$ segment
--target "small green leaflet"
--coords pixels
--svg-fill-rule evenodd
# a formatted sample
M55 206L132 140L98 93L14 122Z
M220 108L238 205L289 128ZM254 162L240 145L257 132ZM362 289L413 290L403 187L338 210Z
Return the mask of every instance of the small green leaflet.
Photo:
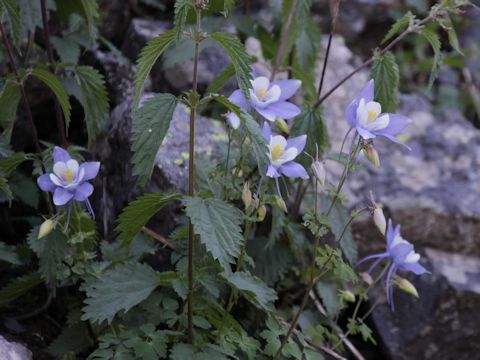
M176 0L174 6L174 13L175 35L176 41L179 41L182 37L186 22L188 13L191 8L193 8L192 0Z
M119 239L128 244L131 242L135 235L139 233L144 225L162 208L170 202L181 198L181 195L177 194L167 194L159 192L157 193L151 193L143 195L130 203L122 212L118 219L118 225L115 230L119 233Z
M138 176L137 183L137 187L142 187L150 179L155 163L156 154L168 131L177 103L176 97L170 94L161 94L147 100L134 114L134 121L132 127L133 171L133 175Z
M159 57L176 37L175 28L164 33L153 39L143 48L137 61L137 71L135 79L133 110L134 112L138 106L143 88L143 86L153 66Z
M235 69L235 71L237 78L238 84L243 94L247 100L250 98L249 90L251 87L251 82L252 76L250 67L251 57L246 52L243 44L239 40L238 38L231 34L223 32L216 32L211 34L211 38L219 43L225 50L229 56Z
M20 9L17 0L0 0L0 16L3 22L3 15L5 14L9 25L11 29L15 43L15 44L19 46L21 39L21 22Z
M437 33L433 30L427 27L425 27L420 30L420 34L424 36L426 40L430 43L434 53L434 55L431 72L430 74L428 87L429 91L431 89L436 78L442 62L443 58L441 51L441 44L440 39Z
M75 78L79 87L80 93L80 99L79 100L84 108L86 127L87 125L88 143L91 144L95 137L100 131L104 121L105 121L109 114L109 108L108 97L103 76L97 70L90 66L76 66L74 70L75 72Z
M35 272L31 273L28 273L22 276L16 278L6 285L0 289L0 306L1 306L13 301L26 293L31 289L37 286L43 282L39 274Z
M268 165L268 159L267 154L268 152L267 143L258 124L252 117L249 113L242 112L240 117L244 121L245 129L249 136L252 143L253 148L255 157L258 165L259 171L262 175L265 175Z
M68 129L70 123L71 117L71 106L69 101L69 97L62 84L55 75L48 71L43 69L35 68L31 71L31 75L37 78L47 85L55 95L62 109L65 119L66 128Z
M96 20L98 20L100 16L99 15L100 13L97 1L95 0L81 0L81 2L85 15L87 21L89 36L91 41L94 42L97 38L98 34L98 30L96 24Z
M17 110L20 100L21 96L19 86L15 82L7 81L4 86L0 94L0 125L3 130L3 134L10 142L11 135L16 118Z
M14 265L18 265L21 264L20 260L16 252L16 248L14 246L8 245L3 242L0 242L0 261L4 261Z
M395 113L398 103L398 89L400 77L399 69L394 56L392 52L387 52L383 55L376 55L374 61L371 71L371 77L375 82L375 99L382 105L382 112L386 112Z
M382 41L381 46L391 39L397 34L406 29L412 24L415 19L415 17L409 10L404 16L396 21L392 26Z
M242 272L233 273L225 272L221 274L230 284L243 293L252 301L265 311L274 311L275 309L272 303L278 298L275 291L267 286L263 281L247 272Z
M195 234L199 235L201 243L205 245L207 249L212 255L214 259L218 260L224 269L230 269L230 263L234 263L234 259L240 254L240 249L243 242L243 237L241 233L242 213L235 207L221 200L213 198L204 199L197 197L187 197L182 200L186 208L186 212L193 225Z
M109 324L113 319L116 313L122 310L127 311L147 298L156 287L160 285L160 279L159 274L147 265L138 263L131 263L119 265L107 271L87 289L87 298L85 301L86 305L83 310L82 320L90 320L100 322L107 320Z

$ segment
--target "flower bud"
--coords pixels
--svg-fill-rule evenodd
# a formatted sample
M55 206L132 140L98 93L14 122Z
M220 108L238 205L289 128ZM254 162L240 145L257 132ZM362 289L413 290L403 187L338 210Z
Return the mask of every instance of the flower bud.
M276 203L279 208L286 213L288 212L286 205L284 201L281 197L276 195L275 197Z
M380 168L380 161L378 153L372 144L368 144L365 150L367 159L375 166L375 167Z
M369 285L369 286L373 284L373 279L369 273L368 272L364 272L360 274L360 275L365 283Z
M267 210L266 211L266 206L262 204L262 205L259 206L257 213L258 217L261 223L265 218L266 214Z
M349 290L339 290L340 297L345 301L348 302L355 302L356 298L354 294Z
M244 185L242 195L241 197L243 202L246 209L250 207L252 203L252 194L249 188L249 182L247 181Z
M38 239L40 239L50 234L54 228L55 224L51 219L46 219L41 225L38 234Z
M275 122L276 127L281 131L286 134L290 134L290 129L288 125L285 120L281 118L277 118Z
M419 296L418 292L414 285L411 282L404 278L397 276L396 281L397 285L398 283L399 288L405 292L418 298Z
M382 234L383 235L385 235L386 229L386 219L384 215L383 210L379 207L375 207L373 214L373 219L375 224L379 230Z
M325 167L324 166L322 162L318 160L314 160L316 161L313 161L311 166L312 172L313 172L315 177L322 186L325 185L326 175Z

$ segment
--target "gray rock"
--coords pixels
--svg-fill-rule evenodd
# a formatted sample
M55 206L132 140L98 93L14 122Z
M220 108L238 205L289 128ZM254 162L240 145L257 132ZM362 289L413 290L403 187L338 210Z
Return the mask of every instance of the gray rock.
M32 352L24 346L18 343L14 342L10 342L0 335L0 359L5 360L30 360L33 358Z

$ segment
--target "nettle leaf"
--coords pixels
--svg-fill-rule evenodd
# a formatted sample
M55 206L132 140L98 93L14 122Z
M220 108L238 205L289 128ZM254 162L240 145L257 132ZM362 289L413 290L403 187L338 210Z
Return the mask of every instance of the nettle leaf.
M413 22L415 19L415 17L409 10L404 16L396 21L392 26L382 41L381 46L394 37L394 36L408 28Z
M13 199L13 195L11 190L8 184L8 180L1 174L0 175L0 192L2 192L5 196L8 202L9 202L10 204Z
M48 347L48 352L52 355L60 358L64 355L70 353L76 354L85 350L91 345L91 340L88 333L88 329L86 323L82 322L78 322L70 326L63 328L61 333Z
M13 36L16 45L19 45L21 38L21 23L20 8L18 4L17 0L0 0L0 15L3 19L3 15L5 14Z
M176 0L174 7L174 15L175 37L178 42L182 37L186 22L189 10L193 8L192 0Z
M433 50L434 54L433 60L432 67L429 80L428 88L431 89L436 78L438 74L439 69L443 59L441 51L441 44L440 39L437 33L433 30L427 27L423 27L420 31L420 34L424 36L425 38L430 44Z
M268 152L267 143L258 124L252 117L249 113L242 112L240 117L244 122L245 127L244 128L249 136L253 147L253 150L259 170L262 175L265 175L268 165L269 161L267 155Z
M75 69L75 78L79 88L79 100L83 107L84 111L89 145L93 141L95 137L100 131L103 123L109 115L109 108L108 97L104 77L97 70L90 66L77 66Z
M79 44L71 39L67 37L61 37L51 36L51 42L56 52L59 56L61 61L64 63L76 63L81 53L81 48Z
M137 70L135 80L133 110L135 111L140 101L141 92L142 92L144 84L153 66L159 57L176 37L175 28L164 33L153 39L143 48L137 61Z
M177 103L177 98L170 94L161 94L147 100L135 113L132 128L132 146L133 154L132 161L134 165L132 174L138 176L137 183L137 187L142 187L151 177L155 163L155 157L168 131Z
M11 175L14 170L22 163L28 159L27 155L26 154L22 152L17 152L19 153L15 153L8 157L3 159L0 159L0 172L7 176Z
M325 122L323 116L323 112L321 108L305 108L295 119L291 131L291 136L298 136L306 134L307 135L307 139L304 153L301 154L299 158L301 162L305 164L311 162L310 158L304 154L306 152L313 156L316 152L317 145L320 152L327 147L329 143L327 129L326 131Z
M234 258L238 256L243 242L243 237L241 233L242 213L235 207L221 200L213 198L204 199L196 197L188 197L183 200L186 209L186 213L193 225L195 234L199 235L201 243L205 245L208 251L212 254L213 258L219 261L223 268L230 269L229 263L234 263Z
M300 0L297 4L295 16L298 29L298 33L295 40L295 45L296 55L299 67L302 71L311 73L316 59L319 52L319 46L321 42L321 33L319 28L311 18L311 0Z
M291 250L285 243L278 241L279 242L274 242L269 246L267 238L255 238L255 241L248 241L248 254L253 258L255 265L253 272L269 285L272 285L279 280L283 278L288 271L292 258ZM268 262L264 260L268 258ZM272 218L275 219L274 215Z
M339 289L337 285L333 283L323 282L318 282L315 286L316 291L320 297L326 309L327 313L330 318L334 318L341 308L341 304L340 299L338 295L338 291Z
M124 209L118 219L118 225L115 230L119 233L119 239L126 243L130 243L135 236L150 219L153 216L163 207L173 200L180 199L182 195L178 194L167 194L158 192L156 193L151 193L143 195L132 202Z
M375 82L375 99L382 105L382 112L388 112L392 113L395 112L398 104L398 89L400 77L399 70L394 54L390 52L387 52L383 55L376 55L371 71L371 77Z
M16 248L14 246L8 245L2 242L0 242L0 261L4 261L14 265L18 265L21 264L20 260L16 252Z
M250 98L249 90L251 87L251 82L252 76L250 67L251 57L246 52L244 46L237 37L231 34L223 32L216 32L211 34L211 38L219 43L226 51L235 69L238 84L243 94L247 100Z
M96 20L99 19L99 13L100 15L98 4L96 0L81 0L81 2L87 23L90 39L93 45L95 40L98 36L98 30L96 24Z
M26 293L31 289L37 286L43 282L43 281L38 273L34 272L35 273L29 273L22 276L16 278L9 283L5 286L0 289L0 307L15 300Z
M39 259L39 270L41 277L49 283L53 283L56 279L57 273L57 266L62 262L66 255L68 250L67 239L63 233L58 228L54 229L51 233L44 237L38 240L38 236L40 225L33 227L28 235L27 240L30 247L36 254Z
M107 320L109 324L120 310L127 311L147 298L160 283L160 279L159 274L147 265L138 263L133 263L119 265L101 275L99 279L89 286L87 293L86 305L83 310L82 320L90 320L100 322Z
M447 14L446 13L445 18L437 20L442 27L447 33L450 45L456 51L461 55L463 56L464 54L462 51L455 28L451 19L449 15Z
M45 85L46 84L55 95L62 109L65 119L66 128L68 129L70 123L71 117L71 106L69 101L69 97L64 87L57 77L49 71L40 68L36 68L31 71L31 75L42 81Z
M0 127L4 130L3 135L10 142L11 135L16 118L17 110L21 97L19 86L14 82L7 81L4 86L0 94Z
M260 278L254 276L247 272L241 272L229 273L225 272L221 274L230 284L240 291L244 293L246 297L252 301L265 311L274 311L275 309L272 303L278 298L275 291L267 286Z

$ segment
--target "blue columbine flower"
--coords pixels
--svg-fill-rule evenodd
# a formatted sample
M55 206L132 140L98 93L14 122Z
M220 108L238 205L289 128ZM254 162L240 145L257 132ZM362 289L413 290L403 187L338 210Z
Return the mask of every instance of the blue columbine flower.
M53 173L48 173L41 176L36 180L41 190L53 193L53 201L56 206L61 206L69 204L74 200L84 202L90 214L94 217L94 213L88 198L93 192L93 186L87 181L96 177L100 166L100 162L86 162L80 165L76 160L72 159L69 153L60 147L55 147L53 153L54 166L53 167Z
M357 95L347 108L345 116L350 126L349 132L353 129L365 140L372 139L378 136L383 136L396 143L409 147L399 141L396 137L407 125L411 123L410 119L402 115L389 113L382 113L381 105L374 100L374 80L372 79L367 84Z
M386 285L387 301L391 306L393 312L394 310L393 293L393 287L391 283L392 277L396 275L397 270L412 272L417 275L420 275L428 272L419 262L421 256L414 251L414 246L402 237L400 233L400 224L393 228L391 220L389 220L386 234L387 246L387 251L385 252L371 255L364 258L357 263L357 266L365 261L375 259L376 260L369 268L368 272L370 272L384 259L389 258L392 262L388 271L386 279Z
M299 107L292 103L286 101L294 95L301 85L301 80L278 80L270 82L268 78L263 76L259 76L251 80L252 87L250 90L250 100L248 104L240 89L236 90L230 95L229 100L241 108L245 111L253 109L268 121L273 122L278 118L287 119L291 119L298 115L301 111ZM229 112L226 116L229 123L234 129L238 128L240 124L240 120L236 114Z

